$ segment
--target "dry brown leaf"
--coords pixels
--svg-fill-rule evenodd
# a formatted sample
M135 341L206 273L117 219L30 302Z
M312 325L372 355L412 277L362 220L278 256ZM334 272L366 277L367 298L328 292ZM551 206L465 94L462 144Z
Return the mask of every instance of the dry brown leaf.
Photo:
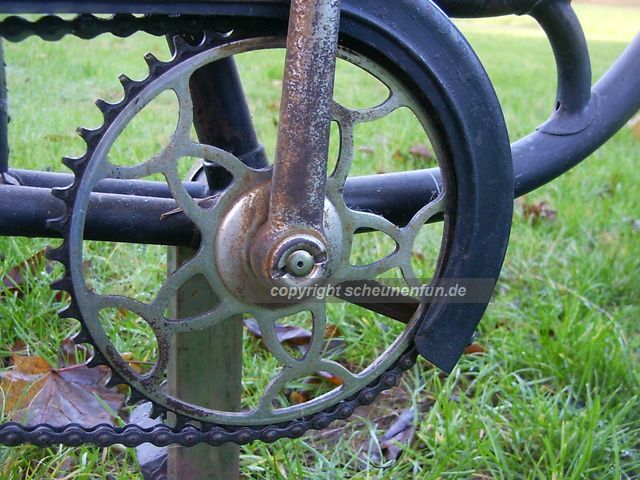
M426 260L426 256L423 254L419 252L412 252L412 257L421 262L423 262Z
M20 297L24 295L24 290L29 276L44 271L49 274L52 270L52 263L45 259L46 248L35 254L31 257L10 269L7 273L2 276L2 286L5 289L0 289L0 297L5 292L16 294Z
M292 404L299 404L304 403L309 400L309 392L307 391L303 391L295 390L290 393L289 398Z
M525 200L522 201L522 210L524 218L535 223L543 219L551 221L555 221L557 217L557 211L551 208L548 202L544 200L539 202L529 203Z
M310 343L312 336L312 332L300 327L276 324L276 336L281 343L288 343L292 345L305 346ZM252 319L245 319L244 322L246 327L252 335L258 338L262 338L262 334L259 326L256 320Z
M24 375L39 375L47 373L51 370L51 365L44 359L38 356L13 355L13 360L14 368Z
M405 158L405 154L404 154L399 150L395 150L393 154L392 155L392 159L395 161L403 161Z
M282 343L287 343L298 348L303 355L305 354L311 341L312 336L312 332L300 327L276 324L276 333L278 340ZM313 376L306 379L304 383L309 385L320 383L321 380L325 380L334 385L339 386L343 385L344 381L340 378L333 375L327 372L319 371ZM327 350L335 350L342 347L342 340L335 337L341 334L339 328L333 325L329 325L324 338L330 341L327 345ZM310 397L310 392L303 390L295 390L289 393L289 400L295 404L307 402ZM262 338L262 333L256 320L250 318L244 320L245 326L251 334L257 338Z
M413 440L415 429L414 422L415 412L411 409L406 409L400 416L389 428L383 437L380 443L381 451L385 459L393 461L397 460L402 452L405 446L409 445Z
M129 352L123 352L121 355L122 359L127 362L130 368L136 372L142 374L146 373L154 364L151 362L137 361L134 359L133 353ZM128 387L124 386L125 390Z
M78 355L80 352L84 352L86 357L87 351L86 346L80 345L76 345L71 339L67 338L62 341L62 342L59 348L58 355L59 364L62 366L70 366L79 364L80 362Z
M425 144L417 144L410 148L410 152L411 154L417 157L428 159L433 158L433 155L429 146Z
M334 324L328 324L326 328L325 339L330 339L338 337L342 336L341 335L340 327Z
M486 352L486 348L481 345L476 343L472 343L465 348L464 353L467 354L485 354Z
M335 386L341 386L345 383L341 378L324 371L315 372L315 375L309 377L304 380L303 384L310 387L307 389L304 387L298 390L293 390L289 392L289 399L294 404L304 403L310 399L313 388L312 386L320 384L324 380Z
M12 419L27 425L45 423L56 426L74 423L91 426L101 423L113 424L112 411L118 412L124 402L124 396L104 386L111 372L105 367L89 368L85 365L74 365L55 369L45 360L38 356L13 355L14 369L0 373L0 384L6 412L10 412Z
M316 373L319 377L325 380L334 385L339 386L343 385L344 383L343 379L340 378L334 375L324 371L320 371Z
M18 354L26 352L27 348L27 347L26 343L22 340L18 339L19 340L16 340L11 348L11 353L14 354Z
M357 148L357 151L362 153L365 154L370 155L374 153L375 153L375 149L373 147L369 146L361 146Z

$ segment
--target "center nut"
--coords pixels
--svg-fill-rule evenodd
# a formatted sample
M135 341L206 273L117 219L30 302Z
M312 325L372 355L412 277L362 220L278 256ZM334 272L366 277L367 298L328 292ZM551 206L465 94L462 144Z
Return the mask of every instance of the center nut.
M285 266L287 273L295 277L304 277L310 275L315 266L315 259L313 255L305 250L297 250L290 254L286 260Z
M268 217L271 182L265 182L249 190L236 201L224 215L218 229L214 251L217 270L226 288L241 301L251 304L268 304L281 303L282 294L278 293L278 298L274 300L274 290L283 287L310 287L324 282L342 262L344 238L343 230L338 212L329 200L325 200L323 224L323 238L311 232L300 230L283 231L272 241L255 245L261 237L261 227L266 224Z
M282 231L276 236L263 235L261 230L253 239L250 261L254 271L258 278L262 277L268 285L288 287L305 287L315 285L325 279L327 273L328 255L325 245L325 241L312 233L299 231L293 232Z

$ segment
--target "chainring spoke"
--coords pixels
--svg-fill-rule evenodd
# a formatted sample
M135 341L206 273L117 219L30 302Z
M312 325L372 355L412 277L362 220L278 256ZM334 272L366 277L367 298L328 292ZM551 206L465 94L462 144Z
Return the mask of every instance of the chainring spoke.
M232 317L242 313L233 305L231 305L227 302L221 302L212 309L206 312L185 319L173 320L169 320L165 319L163 329L168 333L173 334L199 331L216 326Z

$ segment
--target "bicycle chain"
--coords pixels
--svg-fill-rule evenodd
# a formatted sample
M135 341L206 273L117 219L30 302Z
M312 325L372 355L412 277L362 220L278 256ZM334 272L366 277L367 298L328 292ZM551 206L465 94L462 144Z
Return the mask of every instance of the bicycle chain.
M121 38L126 38L138 32L144 32L154 36L162 36L170 34L195 34L207 30L211 30L220 32L229 31L230 20L223 17L216 17L193 15L153 15L137 16L130 14L116 14L107 19L88 14L82 14L70 19L64 19L58 16L48 15L33 21L17 16L10 16L0 21L0 36L9 41L19 42L33 35L47 41L58 41L68 34L86 40L93 39L100 35L108 33Z
M309 430L322 430L334 421L349 418L357 407L371 404L380 393L397 385L402 372L408 370L415 364L417 353L413 347L396 361L395 365L373 383L351 398L346 400L329 410L283 424L260 427L227 427L216 425L204 425L200 429L190 423L175 429L162 423L147 429L133 424L117 427L106 424L89 427L73 424L57 427L44 424L28 427L12 422L0 425L0 444L15 446L22 444L31 444L42 447L58 444L77 446L84 444L91 444L101 447L119 444L129 447L136 447L147 442L159 447L175 444L188 447L203 443L213 446L219 446L229 442L242 445L258 440L271 443L283 438L298 438Z
M159 447L174 444L188 447L201 443L217 446L230 442L242 445L256 440L271 443L283 438L298 438L309 430L322 430L335 420L350 418L357 407L371 404L380 393L397 385L401 375L415 364L417 357L417 350L412 346L382 375L355 395L327 410L285 423L258 427L234 427L201 423L200 428L187 422L172 428L164 423L147 428L132 424L119 427L106 424L89 427L73 424L58 427L45 424L26 426L13 422L0 424L0 444L15 446L22 444L31 444L42 447L58 444L73 446L91 444L101 447L118 444L128 447L135 447L145 443L150 443ZM8 17L0 22L0 36L12 41L20 41L31 36L36 36L49 41L59 40L66 35L71 35L84 39L92 39L104 33L110 33L119 37L126 37L141 31L157 36L172 34L197 34L209 29L220 32L229 31L229 26L224 18L189 15L150 15L139 17L127 14L118 14L106 19L87 14L83 14L69 20L54 16L43 17L33 22L17 16Z

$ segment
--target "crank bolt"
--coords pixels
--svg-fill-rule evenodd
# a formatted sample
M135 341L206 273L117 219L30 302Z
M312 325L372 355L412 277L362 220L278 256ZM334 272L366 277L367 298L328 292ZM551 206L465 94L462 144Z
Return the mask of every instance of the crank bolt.
M315 263L313 255L305 250L297 250L290 254L286 262L286 271L291 275L297 277L303 277L309 275L313 270Z
M329 258L325 241L316 234L302 233L296 232L292 234L286 231L280 232L280 238L271 236L267 230L266 238L262 238L258 235L254 236L250 254L250 263L257 277L268 287L308 287L322 282L328 275Z

